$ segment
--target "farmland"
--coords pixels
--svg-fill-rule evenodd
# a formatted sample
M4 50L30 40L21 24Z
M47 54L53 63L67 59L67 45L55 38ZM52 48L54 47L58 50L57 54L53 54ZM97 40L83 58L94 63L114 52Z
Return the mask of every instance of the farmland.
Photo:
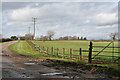
M67 55L69 55L69 51L71 47L72 50L78 50L81 48L83 50L89 50L89 45L90 41L44 41L46 42L40 41L32 41L32 43L33 43L37 46L42 46L51 48L52 47L55 49L59 48L60 49L61 49L61 50L60 50L59 50L59 54L62 54L62 50L63 48L66 48L64 49L68 51L65 51L66 56ZM39 54L41 53L37 51L33 51L32 49L26 41L19 41L19 42L14 44L10 46L10 49L15 51L16 52L22 54L20 55L25 55L37 57L41 57L42 56L43 58L42 54ZM93 46L105 46L109 44L111 42L93 42ZM114 54L110 53L101 52L100 55L104 55L111 56ZM106 57L102 56L102 57L97 56L98 59L98 57L104 59L108 59L112 60L112 58L110 57ZM99 51L103 49L104 48L93 48L93 51ZM88 56L89 52L82 52L82 56L87 56ZM113 49L111 48L107 48L103 51L111 51L111 53ZM72 54L75 55L79 55L79 52L75 52L73 51ZM114 42L115 47L119 46L118 45L118 42ZM92 52L92 56L96 55L98 52ZM118 48L115 48L114 51L117 52L118 52ZM114 56L119 56L118 53L115 53ZM56 53L56 52L54 49L54 52L52 53ZM112 45L113 44L109 45L112 46ZM45 51L47 50L45 49L44 49ZM50 49L49 52L51 51ZM87 58L89 57L85 57Z
M27 56L38 57L43 56L40 54L38 53L40 52L34 51L32 49L26 41L20 41L18 42L13 44L9 46L9 49L13 50L17 55L18 52L18 54Z
M35 69L36 71L36 67L40 68L41 70L41 65L39 64L38 63L38 62L43 64L42 66L44 65L48 66L52 65L52 68L54 63L54 68L55 66L57 70L59 68L63 70L64 65L65 66L68 66L70 70L71 69L74 69L74 72L75 70L78 71L81 69L81 70L85 70L86 71L85 75L87 72L87 71L91 72L95 68L94 74L95 73L102 73L109 74L107 73L118 76L119 70L118 65L110 64L96 64L92 63L92 64L85 63L81 61L73 61L69 59L58 58L53 56L53 57L42 55L45 54L39 51L33 50L32 45L31 47L27 41L22 41L22 40L20 41L15 41L17 42L9 46L9 49L12 50L12 54L11 52L7 55L6 54L8 53L3 53L6 55L3 55L4 59L8 59L7 58L11 60L13 59L15 59L13 60L17 62L14 62L16 66L16 63L19 67L19 65L24 67L24 65L26 69L27 67L27 71L28 70L30 66L30 71L31 69L33 70ZM34 60L36 64L29 66L26 67L26 64L23 63L29 62L29 64L32 60L34 63ZM36 43L38 42L40 41L36 41ZM12 56L7 56L9 55L10 55ZM11 64L15 65L12 63L11 63ZM71 71L69 70L68 70L69 72ZM67 73L68 75L70 74L68 73ZM10 64L9 61L8 63ZM51 42L53 42L52 40ZM15 68L14 66L13 68ZM4 75L6 75L5 73ZM40 61L42 62L39 62ZM74 68L73 67L74 65ZM50 68L51 70L51 67ZM66 67L65 68L66 70ZM44 70L43 71L44 73Z
M10 49L16 53L21 55L30 56L38 58L45 58L61 60L66 61L72 61L74 60L68 59L58 58L53 56L53 57L45 55L42 55L44 54L38 51L33 50L31 46L25 41L20 41L18 42L13 44L9 46L9 50ZM76 49L80 49L78 48L86 49L86 51L89 47L89 41L44 41L46 42L40 41L32 41L33 44L34 42L36 46L44 46L49 47L60 48L60 49L64 48L69 49L69 48ZM117 65L105 64L96 64L102 66L106 66L114 68L118 70L118 66ZM102 45L104 46L108 44L110 42L93 42L94 45ZM82 55L87 55L88 57L88 52L83 52ZM107 54L103 53L101 54L108 55L112 55L112 52L111 54L109 53ZM118 46L118 42L115 42L115 46ZM74 52L76 53L72 53L74 54L78 54L78 52ZM105 57L105 59L108 59L108 57ZM66 54L68 53L69 55L69 52L66 52ZM117 51L118 51L118 49L114 50ZM118 54L115 55L118 56ZM110 50L109 48L108 50ZM94 52L93 54L95 54ZM110 59L111 61L111 58Z
M51 48L52 46L55 50L56 48L62 49L65 48L65 50L68 50L67 52L65 52L65 54L69 54L69 52L68 51L69 51L71 47L73 50L79 50L81 48L83 50L89 50L89 47L90 41L81 41L75 40L77 41L74 40L72 41L44 41L46 42L42 41L31 41L37 46L42 46ZM93 42L93 46L106 46L111 42ZM101 52L100 55L112 56L113 54L111 53ZM93 48L93 51L99 51L103 49L104 48ZM109 51L113 52L113 49L111 48L107 48L103 51ZM88 56L88 52L83 52L82 55L84 56ZM118 41L114 42L114 47L118 47L118 42L116 42ZM105 56L99 58L109 59L113 59L110 57L103 57ZM118 48L114 48L114 52L118 52ZM79 55L79 52L73 52L73 54L78 55ZM98 52L93 52L92 56L96 55ZM119 56L118 53L114 53L114 57L115 56ZM112 47L113 43L112 45L111 43L109 47ZM58 51L61 53L63 52ZM57 53L55 51L53 52Z

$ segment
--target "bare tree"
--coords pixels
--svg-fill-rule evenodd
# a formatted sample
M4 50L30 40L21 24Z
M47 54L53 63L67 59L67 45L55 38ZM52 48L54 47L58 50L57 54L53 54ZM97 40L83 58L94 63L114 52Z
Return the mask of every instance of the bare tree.
M109 36L112 40L116 40L117 35L118 37L118 32L114 32L116 33L111 33Z
M39 40L44 41L44 42L48 40L48 36L45 36L41 35Z
M40 37L40 41L43 41L43 37L45 36L41 35Z
M0 34L0 39L2 36L2 34Z
M72 38L71 36L71 40L77 40L79 38L77 36L73 36Z
M44 36L43 39L44 42L48 40L48 37L46 36Z
M40 39L39 35L38 37L37 35L36 40L38 40L39 42Z
M33 40L33 35L31 34L26 34L25 37L26 40Z
M55 35L55 32L53 31L48 31L47 34L48 37L51 42L51 38Z

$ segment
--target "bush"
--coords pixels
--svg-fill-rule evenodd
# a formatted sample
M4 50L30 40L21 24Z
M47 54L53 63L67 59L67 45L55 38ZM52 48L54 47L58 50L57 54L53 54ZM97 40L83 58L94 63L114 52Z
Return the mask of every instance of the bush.
M15 36L11 36L11 39L14 40L18 40L18 37Z
M7 38L1 38L0 40L0 44L2 42L13 41L11 39Z

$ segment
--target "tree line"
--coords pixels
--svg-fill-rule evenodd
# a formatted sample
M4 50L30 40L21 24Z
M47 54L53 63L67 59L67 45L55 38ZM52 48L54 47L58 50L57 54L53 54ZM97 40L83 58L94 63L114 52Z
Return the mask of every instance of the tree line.
M58 37L60 38L55 40L87 40L87 38L86 37L82 37L72 36L67 36L63 37Z
M48 30L47 35L43 36L42 34L41 36L36 38L36 40L45 41L58 40L87 40L87 38L85 37L81 37L73 36L69 36L59 37L58 39L54 39L53 36L57 33L53 31L49 31Z
M36 37L36 40L45 41L58 40L87 40L87 38L82 36L81 37L73 36L68 36L60 37L56 39L53 38L56 33L57 32L51 31L47 31L47 35L41 35L40 37ZM32 34L28 33L30 34L25 34L25 36L18 37L16 36L10 36L12 37L8 39L15 40L19 40L17 39L24 40L33 40L33 34ZM110 33L109 36L111 39L112 40L120 40L120 38L118 38L118 32L113 32L115 33ZM1 41L3 41L7 39L2 39L1 37ZM0 34L0 38L2 35L3 34Z

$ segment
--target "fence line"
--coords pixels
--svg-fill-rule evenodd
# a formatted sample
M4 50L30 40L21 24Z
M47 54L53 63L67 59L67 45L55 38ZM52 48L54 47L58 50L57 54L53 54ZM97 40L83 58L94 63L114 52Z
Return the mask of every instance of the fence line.
M89 50L83 50L80 48L79 50L75 50L71 48L69 50L64 48L63 49L57 48L50 47L52 48L43 46L37 46L33 43L31 41L27 41L30 46L32 46L33 49L40 52L41 51L48 55L52 57L54 56L63 58L64 59L70 59L75 60L73 59L78 60L88 60L84 58L88 58L88 56L84 56L83 57L82 52L89 52ZM75 55L74 56L73 52L78 52L78 56L77 54ZM66 54L67 53L69 54Z
M57 48L50 47L52 48L43 46L39 46L35 48L40 48L38 49L43 50L43 52L47 53L45 54L50 54L52 56L57 56L57 58L60 54L62 58L65 59L65 57L69 57L71 59L74 57L79 57L76 59L82 60L82 57L89 57L87 56L82 56L82 52L89 52L89 50L82 50L80 47L80 50L73 50L71 47L70 50L66 50L65 48L61 49ZM74 51L80 53L78 55L74 55L72 54ZM69 54L64 54L67 52L69 52ZM61 53L62 54L59 53L60 51ZM45 50L45 48L46 48L46 49Z
M88 63L92 63L92 59L95 59L96 56L101 56L110 57L118 57L116 56L101 55L98 55L99 54L102 52L111 53L111 51L102 51L106 48L113 48L114 47L111 47L108 46L112 43L110 43L106 46L93 46L93 43L91 42L90 41L89 50L84 50L81 48L80 48L77 50L71 48L69 49L61 48L63 49L50 47L41 46L37 46L33 43L31 41L27 41L28 43L32 48L34 50L41 52L43 52L49 56L54 57L62 58L65 59L80 60L87 60ZM98 47L102 48L102 47L104 48L100 51L92 51L93 47L97 47L98 49ZM95 54L93 58L92 56L92 52L98 52L97 55L96 55ZM88 55L87 56L83 55L83 52L87 52ZM78 52L78 56L76 53L76 55L72 53L77 52ZM115 47L114 48L119 48L120 48L120 47ZM120 53L120 52L113 52L116 53ZM118 58L120 58L119 56Z

